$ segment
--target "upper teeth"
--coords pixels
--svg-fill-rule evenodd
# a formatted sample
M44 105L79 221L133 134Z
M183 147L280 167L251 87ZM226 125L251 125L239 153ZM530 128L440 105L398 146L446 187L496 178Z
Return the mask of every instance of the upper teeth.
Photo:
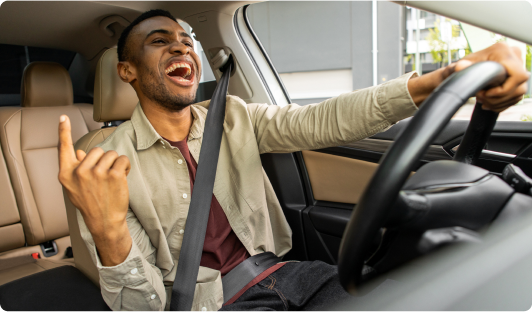
M185 76L185 77L191 74L191 69L189 64L187 63L176 63L172 65L165 70L165 73L168 74L178 68L186 68L187 70Z

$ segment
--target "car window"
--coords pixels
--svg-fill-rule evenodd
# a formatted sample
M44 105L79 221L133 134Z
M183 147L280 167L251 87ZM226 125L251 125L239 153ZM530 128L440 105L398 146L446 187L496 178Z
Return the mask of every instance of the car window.
M284 2L264 2L250 5L247 14L250 24L270 58L284 83L293 103L304 105L311 103L317 103L340 94L383 83L411 71L416 71L420 74L426 74L458 60L472 52L464 27L460 22L428 12L383 1L321 2L306 1ZM500 114L499 120L527 120L526 111L532 112L532 103L528 98L519 104ZM469 119L475 102L474 97L453 117L457 119ZM527 67L530 72L530 47L521 44L521 48L525 51L529 61ZM505 40L499 36L493 35L496 40ZM517 42L508 40L516 46Z
M13 45L0 44L0 106L13 105L20 105L20 92L22 76L24 69L30 62L39 61L57 62L68 70L76 54L75 52L53 49L44 48Z
M187 23L181 20L178 20L179 23L187 33L189 33L193 39L195 52L200 56L202 65L202 71L198 88L196 96L196 102L199 102L211 99L212 96L216 87L216 79L200 42L196 40L194 32L191 26Z
M371 80L365 81L366 75L354 76L352 68L352 29L350 25L352 21L351 6L357 4L349 2L268 2L253 4L247 9L247 16L253 29L267 52L287 89L293 103L297 103L302 105L319 102L346 92L371 85ZM365 61L359 58L361 65ZM367 68L359 69L365 72Z

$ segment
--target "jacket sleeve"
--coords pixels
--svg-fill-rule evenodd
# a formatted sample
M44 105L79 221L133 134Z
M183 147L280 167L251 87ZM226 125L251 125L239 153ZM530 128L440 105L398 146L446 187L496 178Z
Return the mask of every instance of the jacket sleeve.
M96 247L91 234L86 225L80 212L77 210L77 216L80 229L81 235L88 249L92 259L96 266L99 273L101 293L108 306L113 310L164 310L166 303L166 294L161 271L155 264L155 260L156 250L151 243L147 234L130 208L127 215L127 221L130 234L132 238L132 247L125 261L118 265L110 267L103 266L98 255Z
M408 91L407 82L416 73L412 72L380 85L343 94L320 103L303 106L292 104L282 107L274 105L254 104L246 105L252 122L260 153L279 152L289 152L330 147L360 140L382 131L399 121L412 115L417 109Z

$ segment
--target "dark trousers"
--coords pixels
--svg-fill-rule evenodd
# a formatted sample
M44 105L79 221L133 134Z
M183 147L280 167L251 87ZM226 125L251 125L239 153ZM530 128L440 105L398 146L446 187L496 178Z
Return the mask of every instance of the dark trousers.
M318 310L330 309L335 305L352 297L343 289L339 282L337 266L330 265L320 261L306 261L304 262L289 262L257 284L250 288L238 299L231 305L223 306L221 310Z

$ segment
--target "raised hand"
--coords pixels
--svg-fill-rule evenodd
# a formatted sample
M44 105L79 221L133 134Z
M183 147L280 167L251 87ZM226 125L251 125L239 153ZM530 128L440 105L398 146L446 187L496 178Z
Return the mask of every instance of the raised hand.
M114 151L105 152L99 147L94 148L87 154L79 149L75 154L72 140L70 119L65 115L60 116L59 131L59 181L63 185L70 200L80 211L88 228L94 238L102 264L108 266L119 264L125 260L131 247L131 238L127 227L126 218L128 209L129 197L127 182L127 176L131 168L129 160L126 156L120 156Z

